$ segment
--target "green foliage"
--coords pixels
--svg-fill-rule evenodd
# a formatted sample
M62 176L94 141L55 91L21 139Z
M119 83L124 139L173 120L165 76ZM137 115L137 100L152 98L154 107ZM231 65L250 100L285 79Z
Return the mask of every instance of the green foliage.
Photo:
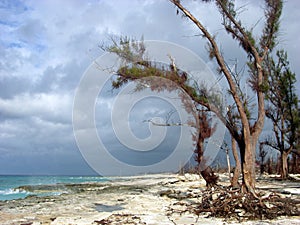
M143 41L135 41L134 39L130 39L126 37L121 37L118 41L113 38L112 45L105 48L106 51L116 54L123 60L125 66L121 66L116 73L117 77L112 83L113 88L118 88L130 81L136 80L138 84L136 91L138 91L146 87L150 87L154 91L160 92L163 88L168 91L172 91L176 89L181 88L193 99L196 104L202 104L207 105L212 103L220 106L222 103L222 98L213 90L208 91L206 85L202 84L200 85L195 81L191 80L186 72L182 71L178 68L174 69L172 63L169 65L160 65L149 61L145 56L146 50ZM153 77L164 78L171 81L169 84L157 84L157 80L153 79L143 79Z
M268 82L263 82L263 83L259 85L259 90L265 93L267 93L269 89L269 85ZM267 95L266 96L267 98Z
M262 49L269 48L267 49L271 50L276 46L276 42L277 34L279 30L280 21L280 17L282 12L283 2L282 0L265 0L266 6L265 15L266 19L265 26L263 31L263 35L261 36L260 43Z
M237 13L236 13L235 9L235 5L233 0L221 0L217 2L217 4L219 7L221 12L223 12L222 8L220 6L224 7L231 16L235 18Z
M246 34L249 41L252 46L256 46L256 41L254 37L253 36L251 31L246 31Z
M124 62L125 63L130 63L144 60L144 56L146 48L145 48L143 40L143 36L140 41L137 41L126 36L122 36L124 37L114 38L116 37L111 37L111 40L113 44L109 46L101 46L102 49L108 52L117 54Z

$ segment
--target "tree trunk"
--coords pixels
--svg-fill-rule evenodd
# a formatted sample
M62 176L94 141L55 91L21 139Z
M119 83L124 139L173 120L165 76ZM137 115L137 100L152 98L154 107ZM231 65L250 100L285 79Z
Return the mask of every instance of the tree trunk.
M249 192L256 196L255 191L255 154L256 146L252 143L257 143L255 142L250 140L250 138L248 138L244 140L243 144L245 144L244 149L243 146L240 146L241 156L242 162L241 167L242 165L242 187L243 192Z
M268 174L273 174L274 173L273 170L274 172L273 167L274 161L273 163L273 158L271 155L269 159L268 160L268 164L267 162L268 168Z
M292 152L292 166L291 173L296 174L300 172L299 161L299 155L294 152Z
M264 157L261 157L260 170L260 175L264 175L263 174L265 171L265 164L263 163L264 161Z
M231 142L232 140L232 150L236 166L235 167L232 179L231 180L231 186L235 188L235 187L239 187L239 185L238 181L241 170L241 163L237 150L236 142L234 138L232 136Z
M282 179L287 179L288 175L288 163L287 161L288 157L288 153L284 151L283 151L281 155L281 169L280 174Z
M290 173L295 174L296 172L296 167L297 157L295 153L292 153L292 163Z
M295 169L295 173L300 173L300 161L299 163L300 159L299 155L296 155Z
M197 145L197 149L195 150L196 156L195 160L198 162L198 169L199 175L201 175L206 182L206 186L209 188L210 188L216 185L218 180L218 176L214 174L213 170L208 166L206 166L206 164L205 160L203 156L204 144L204 140L200 138L199 137Z
M212 167L206 167L205 169L200 172L202 177L203 177L206 182L207 189L208 188L210 188L216 185L218 180L218 176L214 174L214 171L210 168Z
M231 167L230 163L229 150L230 149L226 148L226 152L227 164L228 174L230 182L232 178L231 177Z
M276 174L280 175L281 174L282 162L282 156L279 152L277 155L277 157L276 170Z

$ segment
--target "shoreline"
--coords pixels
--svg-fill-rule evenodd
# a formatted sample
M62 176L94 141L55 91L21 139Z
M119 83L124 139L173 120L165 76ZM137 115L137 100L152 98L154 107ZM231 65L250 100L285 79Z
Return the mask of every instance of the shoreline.
M113 177L113 179L107 181L76 184L64 184L68 192L57 196L48 196L44 197L30 196L24 199L4 201L0 201L0 222L2 225L29 224L35 225L39 224L60 225L70 224L74 225L101 224L223 224L283 224L300 224L300 217L280 218L274 220L250 221L246 221L241 223L230 219L226 221L221 218L206 218L206 214L198 216L186 210L187 206L182 203L182 199L187 202L194 203L198 201L197 199L201 192L206 189L204 180L200 179L198 175L190 174L181 175L175 174L150 174L146 175L142 175L122 177ZM300 183L291 183L291 185L276 185L274 180L266 180L258 181L258 188L262 190L272 188L282 188L282 193L295 198L300 199L300 194L296 191L300 189ZM227 175L220 174L220 185L228 185L227 181Z

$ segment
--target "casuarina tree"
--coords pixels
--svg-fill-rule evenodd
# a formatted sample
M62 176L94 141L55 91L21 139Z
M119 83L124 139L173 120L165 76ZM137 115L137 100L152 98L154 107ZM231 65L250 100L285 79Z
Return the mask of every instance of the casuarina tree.
M249 71L247 80L253 91L256 98L256 102L257 110L256 115L251 114L249 99L245 95L240 89L234 74L229 68L225 58L222 53L215 36L205 27L201 21L201 15L195 16L178 0L171 0L184 17L188 18L197 28L208 42L210 56L215 59L219 67L219 71L226 79L228 86L229 92L233 102L231 117L225 116L218 111L220 110L210 109L216 113L226 126L238 144L240 150L243 182L243 191L250 192L255 195L255 162L256 146L260 135L264 125L265 115L265 85L268 80L268 75L266 65L266 56L273 50L276 45L276 40L279 29L279 22L282 10L282 0L265 0L265 16L264 20L265 24L261 34L259 38L255 38L251 29L243 25L239 18L235 8L234 1L228 0L218 0L210 1L206 0L203 2L214 2L218 8L223 20L222 25L227 32L235 41L239 43L241 50L245 52L247 56ZM215 20L215 18L210 19Z
M267 56L272 52L276 45L276 40L279 29L279 24L282 8L282 0L265 0L265 8L264 27L259 38L254 38L251 28L248 28L242 24L235 9L234 1L226 0L204 1L207 2L214 2L222 17L221 24L227 32L240 46L240 50L246 53L246 59L249 70L244 80L252 90L256 105L256 110L251 110L253 103L243 91L240 84L241 80L237 78L236 73L230 69L217 41L217 37L210 33L208 29L201 22L201 14L197 19L179 0L170 0L177 8L177 13L181 12L183 16L189 19L196 27L201 32L201 36L208 41L209 51L209 56L214 59L219 67L219 73L224 77L227 82L229 95L231 98L231 102L226 113L218 103L218 95L210 91L203 85L198 84L186 72L176 68L174 63L171 63L169 68L158 66L153 63L149 62L145 56L145 47L142 42L121 38L120 42L113 42L113 45L104 50L118 54L123 59L132 64L121 68L117 72L117 79L113 82L113 86L117 88L130 80L138 80L143 77L144 78L156 76L165 78L171 80L188 94L196 105L204 107L218 117L222 123L226 126L231 135L235 140L239 148L240 152L242 172L242 191L249 192L255 195L255 163L256 145L264 125L265 115L265 96L268 79L268 75ZM170 90L175 87L170 84L163 87L151 84L149 84L153 90L158 91L164 88ZM150 79L142 81L150 83Z
M269 75L269 87L266 95L268 102L266 109L266 116L272 121L273 129L273 136L268 137L266 141L263 143L279 151L280 153L280 174L282 179L288 178L288 157L291 152L296 149L299 136L299 127L300 123L298 101L295 88L296 78L295 74L291 72L287 58L287 53L282 50L277 52L277 62L274 61L272 57L268 57Z

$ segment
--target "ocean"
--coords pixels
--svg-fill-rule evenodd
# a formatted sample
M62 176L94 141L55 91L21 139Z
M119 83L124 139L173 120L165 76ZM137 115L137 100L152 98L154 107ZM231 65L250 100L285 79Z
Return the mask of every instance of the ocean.
M100 182L107 181L107 179L103 177L97 176L29 176L25 175L19 176L11 175L5 176L7 175L0 175L0 201L6 200L10 200L24 198L30 195L41 196L46 196L59 195L67 192L67 189L63 187L66 184L76 184L83 183Z

